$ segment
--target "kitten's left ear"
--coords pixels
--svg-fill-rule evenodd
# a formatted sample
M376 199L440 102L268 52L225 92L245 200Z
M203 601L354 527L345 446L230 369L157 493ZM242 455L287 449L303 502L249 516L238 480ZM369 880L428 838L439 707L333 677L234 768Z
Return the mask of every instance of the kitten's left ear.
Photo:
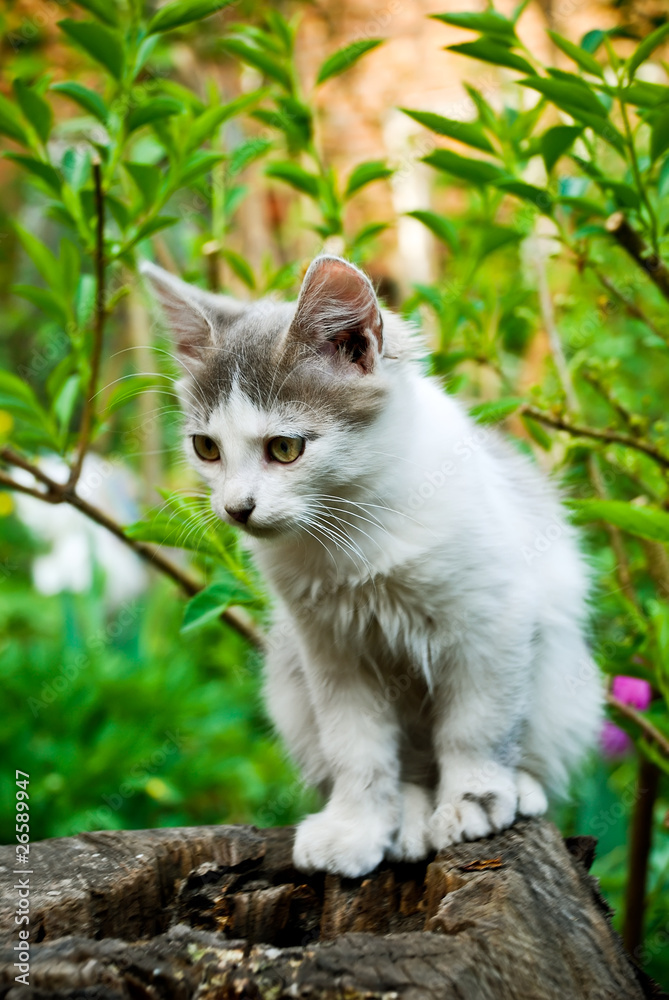
M229 296L214 294L187 283L161 268L147 261L140 263L140 271L150 284L173 336L178 359L189 372L193 365L206 363L211 348L221 344L228 324L243 312L244 305Z
M290 335L314 346L320 353L332 356L342 363L356 366L360 373L366 374L372 371L383 351L383 323L377 299L372 285L366 275L351 263L339 257L323 255L314 260L306 273L298 301L297 310L290 329Z

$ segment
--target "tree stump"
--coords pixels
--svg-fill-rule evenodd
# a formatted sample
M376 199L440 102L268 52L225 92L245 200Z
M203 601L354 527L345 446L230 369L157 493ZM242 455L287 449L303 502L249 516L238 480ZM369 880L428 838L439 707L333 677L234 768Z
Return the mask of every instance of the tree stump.
M26 872L20 873L13 846L0 849L0 997L9 1000L231 1000L235 998L351 1000L631 1000L664 996L626 955L610 924L609 912L587 870L595 852L592 837L565 841L550 823L533 819L491 838L454 847L418 864L383 864L368 877L355 879L297 873L291 862L292 830L226 826L90 833L32 844ZM16 921L19 879L30 888L29 986L16 982L19 936Z

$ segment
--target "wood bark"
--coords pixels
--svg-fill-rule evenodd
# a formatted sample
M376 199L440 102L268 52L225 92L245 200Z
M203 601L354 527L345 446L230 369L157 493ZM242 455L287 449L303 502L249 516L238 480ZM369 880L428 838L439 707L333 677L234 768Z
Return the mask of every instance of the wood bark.
M492 838L457 846L417 864L384 864L367 878L355 879L297 873L291 862L292 830L226 826L90 833L32 844L27 875L19 871L13 846L0 849L0 999L11 1000L225 1000L248 997L257 1000L452 1000L638 1000L665 995L634 965L611 927L609 912L588 869L594 855L593 838L563 839L546 821L530 820ZM15 983L17 880L30 882L30 986Z

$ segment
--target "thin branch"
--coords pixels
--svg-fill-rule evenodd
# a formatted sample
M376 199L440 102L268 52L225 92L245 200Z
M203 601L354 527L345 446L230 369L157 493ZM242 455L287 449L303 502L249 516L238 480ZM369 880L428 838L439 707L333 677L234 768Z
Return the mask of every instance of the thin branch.
M606 226L607 230L646 273L658 288L664 297L669 300L669 269L657 254L653 253L638 232L631 226L622 212L616 212L607 219Z
M640 452L652 459L665 469L669 469L669 457L662 453L653 445L612 429L601 429L576 424L560 416L547 412L528 404L524 404L518 411L540 422L559 430L563 430L575 436L587 437L613 444L620 444Z
M602 286L615 298L622 303L628 314L644 323L657 337L669 343L669 332L662 331L633 300L620 291L606 275L605 276L593 262L585 261Z
M606 697L607 703L624 717L630 721L639 728L647 739L655 744L664 755L669 759L669 739L652 724L646 717L631 706L621 701L610 692L607 692Z
M96 212L97 213L96 238L94 258L96 283L96 293L92 356L87 396L84 402L77 452L73 463L69 480L70 489L74 489L80 476L83 462L90 442L101 359L105 320L105 269L104 246L105 206L101 166L97 159L93 164Z
M653 832L653 814L659 788L660 769L655 763L641 756L639 762L635 804L632 819L629 846L629 860L625 896L623 934L623 941L628 952L633 955L642 944L643 936L649 862L652 848Z
M88 518L106 529L143 559L177 583L188 596L193 596L202 590L202 585L193 577L167 558L155 547L127 536L122 527L104 512L76 494L68 483L64 485L56 482L36 466L5 447L0 453L0 458L8 463L24 469L47 487L48 492L44 493L34 488L18 483L10 477L0 473L0 486L26 494L51 504L66 503L77 509ZM242 635L257 648L262 649L265 644L264 636L251 617L242 608L229 608L220 615L224 621Z
M567 403L571 409L578 409L578 402L555 319L555 313L546 270L545 255L541 246L540 239L535 235L534 241L535 251L535 258L538 280L538 294L541 313L555 367Z
M13 479L0 472L0 486L18 492L31 496L49 503L56 503L61 501L55 499L50 495L36 489L17 482Z

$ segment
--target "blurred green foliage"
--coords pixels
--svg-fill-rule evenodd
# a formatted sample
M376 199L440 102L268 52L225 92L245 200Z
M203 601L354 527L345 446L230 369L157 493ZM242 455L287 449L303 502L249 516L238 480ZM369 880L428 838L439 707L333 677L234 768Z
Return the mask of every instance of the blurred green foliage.
M381 38L355 42L324 58L312 82L298 73L299 15L286 5L229 4L222 0L173 0L156 12L137 0L80 0L65 9L59 28L67 71L50 73L49 38L9 8L0 18L7 53L0 79L0 133L7 141L9 193L0 194L0 439L3 473L61 503L96 502L95 490L76 473L76 457L89 448L131 471L147 502L141 519L117 529L133 542L157 545L179 575L208 586L185 607L171 582L155 574L144 595L117 608L108 605L101 571L88 592L43 596L32 585L31 566L44 544L16 515L8 492L0 492L0 637L3 701L2 760L30 773L32 838L96 829L220 822L290 823L314 805L269 732L258 698L259 659L236 633L215 620L233 604L261 623L266 609L262 587L231 530L209 518L205 499L184 476L168 342L138 315L137 258L156 256L214 290L297 293L305 230L314 254L325 244L365 264L395 219L361 219L349 206L370 183L386 182L401 165L375 160L358 164L342 178L322 157L315 92L382 44ZM505 424L522 450L563 477L597 580L592 642L604 672L642 677L652 686L652 704L641 720L615 715L637 748L621 760L594 760L577 784L574 803L554 811L564 833L591 833L601 840L595 870L620 922L626 888L628 830L636 801L637 752L647 755L662 770L650 864L645 946L637 955L654 977L669 982L667 759L669 672L669 505L666 394L669 389L667 301L648 275L666 252L669 212L669 86L646 79L649 59L658 70L667 24L620 55L621 30L591 31L577 43L551 33L569 68L539 66L514 20L494 12L436 15L436 19L478 35L450 48L467 58L502 67L496 100L469 84L457 119L413 108L401 109L426 130L413 152L434 169L433 205L408 213L433 234L437 281L413 286L400 308L431 340L430 371L473 403L478 421ZM273 228L257 268L244 256L238 221L246 198L284 190L285 219ZM47 456L58 456L75 468L69 488L18 477ZM220 63L229 70L225 85L212 73L198 89L178 73L179 52L186 46L205 67ZM646 263L627 256L604 223L618 211L647 247ZM153 351L148 355L128 334L131 319ZM0 774L3 801L12 795L13 769ZM13 817L1 816L1 836L13 840ZM160 500L147 477L159 468ZM544 538L527 557L540 559ZM101 374L94 358L102 344Z

